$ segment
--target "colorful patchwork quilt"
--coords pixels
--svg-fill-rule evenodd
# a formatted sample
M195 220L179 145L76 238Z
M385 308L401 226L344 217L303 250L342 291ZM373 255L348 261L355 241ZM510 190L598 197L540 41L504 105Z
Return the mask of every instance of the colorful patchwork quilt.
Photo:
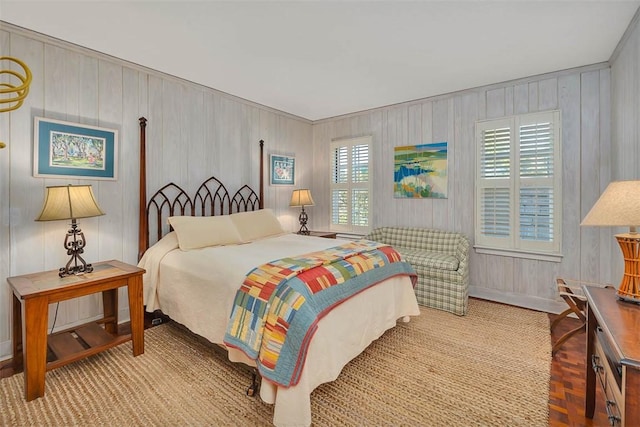
M402 275L410 276L415 287L417 276L412 267L401 259L400 255L390 246L367 240L359 240L325 250L300 256L285 258L267 263L250 271L236 295L224 341L226 345L237 348L254 360L263 378L285 387L296 385L300 377L309 344L321 317L333 307L364 290L391 277Z

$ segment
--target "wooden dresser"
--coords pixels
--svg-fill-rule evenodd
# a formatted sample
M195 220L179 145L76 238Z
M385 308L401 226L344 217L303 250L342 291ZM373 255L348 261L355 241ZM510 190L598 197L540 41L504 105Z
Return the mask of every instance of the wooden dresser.
M596 386L602 387L606 401L600 403L606 409L611 426L640 426L640 305L621 301L617 298L615 289L584 286L584 291L587 301L587 359L585 413L586 418L593 418L596 402Z

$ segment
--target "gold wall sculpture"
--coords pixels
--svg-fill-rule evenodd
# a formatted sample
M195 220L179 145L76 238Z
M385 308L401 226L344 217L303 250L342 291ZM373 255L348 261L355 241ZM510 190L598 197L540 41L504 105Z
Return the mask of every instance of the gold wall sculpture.
M12 111L22 106L24 100L28 94L30 85L32 80L32 73L26 64L22 61L16 58L3 55L0 59L0 113ZM23 73L9 69L9 68L4 69L5 62L13 62L19 65L22 69ZM7 145L0 141L0 149ZM6 75L10 76L8 79L2 78ZM18 83L16 79L20 81Z

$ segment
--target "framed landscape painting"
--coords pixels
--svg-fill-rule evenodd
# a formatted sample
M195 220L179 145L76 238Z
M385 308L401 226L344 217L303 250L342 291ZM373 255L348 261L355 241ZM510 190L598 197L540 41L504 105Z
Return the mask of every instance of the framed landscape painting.
M447 142L439 142L418 145L394 147L394 198L447 198L448 174L448 151Z
M270 185L294 185L295 181L295 158L293 157L281 155L276 155L272 154L270 157Z
M34 121L34 177L53 177L104 180L117 180L118 148L118 134L117 130L37 117Z

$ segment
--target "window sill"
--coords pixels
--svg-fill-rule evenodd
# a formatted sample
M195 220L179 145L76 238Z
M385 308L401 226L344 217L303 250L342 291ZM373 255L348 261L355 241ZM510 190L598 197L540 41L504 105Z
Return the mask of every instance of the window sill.
M544 253L510 249L502 249L486 247L475 245L474 246L476 253L490 255L504 256L508 257L528 259L552 262L558 263L562 261L563 255L560 253Z

